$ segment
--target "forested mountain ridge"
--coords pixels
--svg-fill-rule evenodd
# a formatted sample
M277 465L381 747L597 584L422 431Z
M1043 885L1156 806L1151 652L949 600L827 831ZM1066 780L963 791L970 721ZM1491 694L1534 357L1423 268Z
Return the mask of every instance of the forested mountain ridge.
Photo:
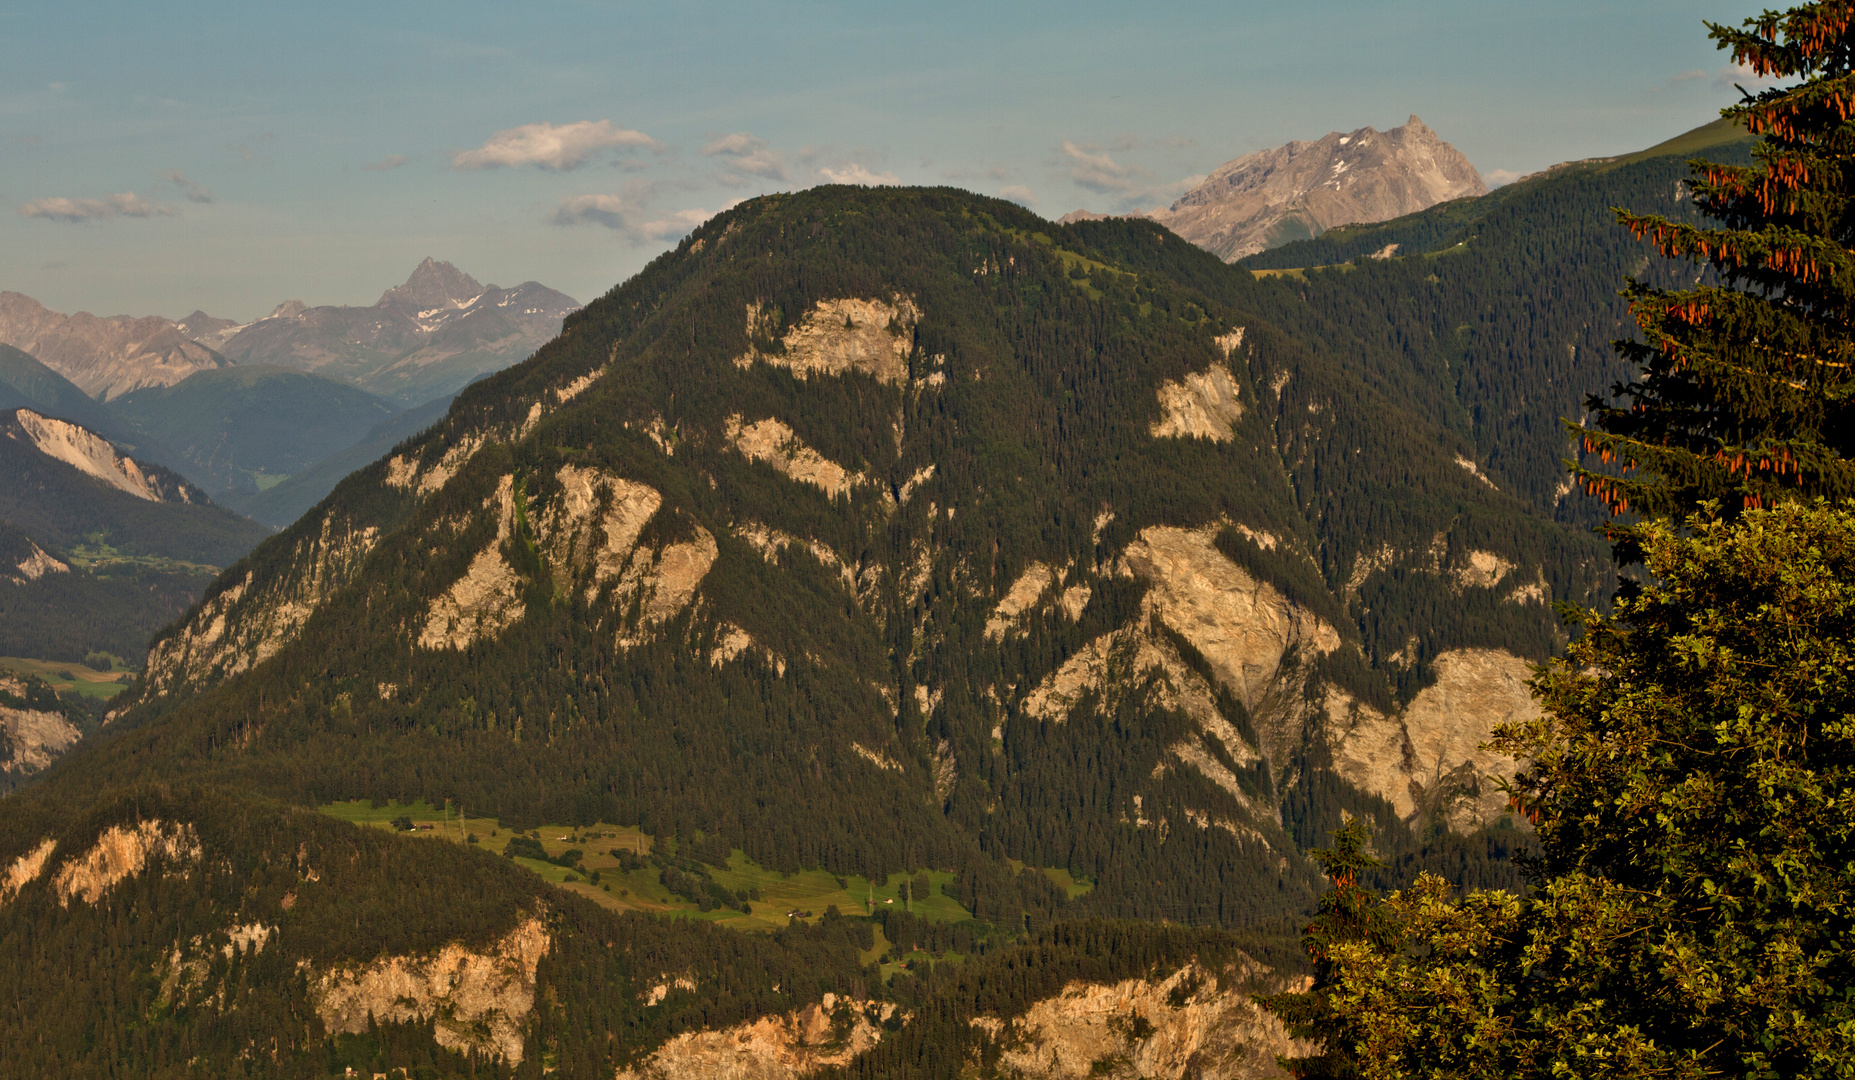
M1550 596L1586 596L1600 583L1596 545L1541 520L1468 469L1467 443L1399 408L1272 328L1157 271L1131 272L1019 208L950 191L823 190L758 200L728 214L580 315L535 360L467 389L443 424L347 481L319 508L221 577L189 620L162 636L120 733L62 768L75 784L192 774L232 778L294 800L448 794L519 820L598 818L726 837L766 866L961 867L984 918L1062 906L996 860L1065 867L1098 884L1078 910L1237 924L1300 907L1314 884L1297 852L1348 809L1473 833L1503 816L1475 746L1486 726L1527 707L1525 663L1555 646ZM1137 226L1167 263L1216 262L1153 225Z

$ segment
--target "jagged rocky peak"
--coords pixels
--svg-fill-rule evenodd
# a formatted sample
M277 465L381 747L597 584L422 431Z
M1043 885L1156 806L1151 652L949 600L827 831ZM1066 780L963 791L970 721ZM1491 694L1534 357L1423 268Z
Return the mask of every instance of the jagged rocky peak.
M1486 194L1487 188L1471 162L1413 114L1403 126L1382 132L1367 126L1348 133L1332 132L1315 141L1298 141L1228 161L1169 207L1149 215L1189 241L1230 261L1299 239L1311 238L1339 225L1385 221L1452 199Z
M377 307L395 307L419 310L460 305L473 299L485 292L485 286L451 264L427 257L415 269L404 284L386 290L377 303Z

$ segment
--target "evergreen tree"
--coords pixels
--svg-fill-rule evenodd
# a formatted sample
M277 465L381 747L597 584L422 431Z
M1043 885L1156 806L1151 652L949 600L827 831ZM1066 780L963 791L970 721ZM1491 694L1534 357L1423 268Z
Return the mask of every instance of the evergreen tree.
M1741 29L1709 24L1712 38L1760 78L1801 78L1802 82L1765 90L1724 112L1761 137L1752 166L1730 167L1697 160L1693 199L1712 224L1679 223L1666 217L1618 211L1624 225L1667 255L1710 267L1710 282L1686 289L1655 289L1632 282L1625 293L1645 340L1619 344L1624 355L1642 368L1639 380L1613 388L1614 401L1591 398L1592 426L1572 425L1596 467L1573 469L1586 491L1601 498L1613 512L1682 520L1707 500L1720 500L1728 515L1796 496L1855 494L1855 464L1849 460L1855 433L1855 350L1848 333L1855 276L1855 128L1848 123L1855 110L1855 4L1822 1L1749 19ZM1627 529L1613 532L1626 556L1632 549Z
M1346 1015L1329 1000L1336 989L1338 971L1335 946L1347 942L1365 942L1376 952L1395 945L1400 931L1377 893L1360 885L1359 873L1381 864L1366 851L1369 830L1357 818L1334 832L1334 848L1311 851L1334 885L1321 899L1318 914L1306 929L1302 943L1314 965L1315 988L1306 992L1279 994L1259 999L1260 1003L1281 1017L1295 1037L1319 1041L1321 1051L1306 1058L1283 1058L1280 1063L1298 1080L1351 1080L1361 1075L1358 1062L1347 1043L1348 1025Z

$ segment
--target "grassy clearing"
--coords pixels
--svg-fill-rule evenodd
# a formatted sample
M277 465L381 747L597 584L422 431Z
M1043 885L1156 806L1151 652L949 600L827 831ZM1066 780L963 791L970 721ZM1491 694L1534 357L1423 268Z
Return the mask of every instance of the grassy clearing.
M870 914L877 910L905 909L934 922L958 922L972 916L940 888L955 879L951 872L928 871L929 895L910 897L914 874L894 873L881 882L853 876L842 879L819 869L788 875L758 865L736 848L725 869L711 868L711 878L732 891L758 890L761 899L749 902L749 913L722 907L704 913L694 902L671 893L661 882L655 866L623 873L615 849L648 857L653 840L635 827L600 824L581 827L545 825L534 830L544 851L552 858L574 848L584 852L577 870L530 858L514 859L558 887L577 893L613 910L634 910L714 922L744 931L773 930L795 919L815 923L833 905L845 915ZM434 807L423 801L377 807L360 800L320 806L322 813L362 826L392 830L395 818L408 818L416 828L406 836L468 843L473 834L478 848L500 855L507 848L511 834L490 817L459 817L455 807ZM870 962L889 948L879 931L876 946L864 960ZM1074 888L1067 872L1060 872L1059 884Z
M72 565L105 574L112 568L133 566L168 573L203 574L210 575L217 574L221 568L205 564L195 563L158 556L126 554L108 544L95 540L85 544L75 546L66 554L66 560Z
M38 677L60 692L75 691L87 697L107 700L126 689L135 674L132 669L116 667L109 671L103 671L77 663L12 657L0 657L0 668Z

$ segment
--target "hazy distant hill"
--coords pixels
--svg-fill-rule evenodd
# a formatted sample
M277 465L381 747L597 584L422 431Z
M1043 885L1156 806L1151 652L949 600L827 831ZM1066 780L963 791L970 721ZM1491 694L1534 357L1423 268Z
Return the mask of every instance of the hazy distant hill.
M98 317L83 311L69 316L50 311L31 298L15 292L0 292L0 342L27 352L95 398L109 400L139 387L170 385L198 371L229 366L226 358L187 337L173 322L157 317Z
M127 426L109 408L93 399L73 383L28 354L8 345L0 345L0 411L24 406L37 412L74 422L114 437L118 428Z
M1148 215L1190 241L1230 261L1295 240L1316 236L1337 225L1393 219L1450 199L1485 194L1488 189L1468 159L1413 115L1405 125L1382 133L1368 126L1349 133L1332 132L1313 142L1300 141L1245 156L1218 167L1205 180L1167 208Z
M571 298L532 281L510 289L482 285L452 265L427 258L414 271L405 284L389 289L373 307L307 307L295 301L282 305L268 317L238 328L214 326L204 331L212 341L223 339L222 352L236 362L285 365L342 379L408 407L453 392L477 376L521 361L558 332L563 318L580 305Z
M220 497L235 492L251 493L296 473L363 438L374 427L400 410L393 403L345 383L290 368L256 364L198 373L172 386L138 389L112 402L113 410L147 436L172 449L186 473Z
M384 419L355 442L261 492L230 492L221 501L259 522L278 528L289 526L331 492L343 478L385 456L397 444L442 420L453 397L448 395Z
M0 580L0 654L78 661L92 650L103 650L137 663L151 634L184 611L216 572L246 552L268 533L263 527L211 503L202 491L166 469L128 456L90 429L21 407L0 412Z

